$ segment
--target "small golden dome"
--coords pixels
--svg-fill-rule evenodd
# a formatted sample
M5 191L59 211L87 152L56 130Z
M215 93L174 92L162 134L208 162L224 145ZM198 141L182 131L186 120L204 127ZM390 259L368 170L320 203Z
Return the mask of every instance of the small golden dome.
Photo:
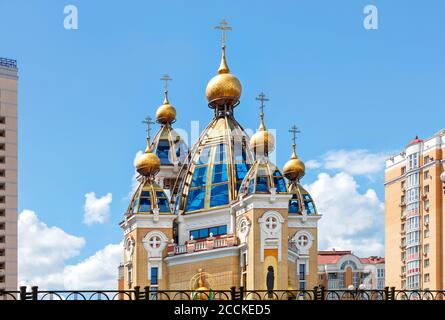
M290 160L284 165L283 169L283 173L285 177L292 181L296 180L300 180L305 174L305 166L303 162L297 158L296 153L294 148L294 150Z
M136 160L136 169L138 173L144 176L154 176L160 169L160 164L161 166L160 160L158 156L152 153L151 149L148 145L145 153Z
M238 102L241 95L242 87L240 82L237 77L230 73L230 71L226 61L225 52L225 48L223 45L222 52L222 57L221 64L218 70L218 74L215 76L208 82L206 90L206 96L209 104L213 107L221 106L225 104L232 106Z
M173 105L170 104L168 100L167 93L166 91L165 93L165 98L163 104L158 108L156 112L156 116L157 122L162 124L173 123L176 119L176 110Z
M268 153L273 151L275 147L275 139L273 135L266 130L263 120L262 120L257 132L251 137L250 142L250 147L254 152L255 154L260 155L267 155Z

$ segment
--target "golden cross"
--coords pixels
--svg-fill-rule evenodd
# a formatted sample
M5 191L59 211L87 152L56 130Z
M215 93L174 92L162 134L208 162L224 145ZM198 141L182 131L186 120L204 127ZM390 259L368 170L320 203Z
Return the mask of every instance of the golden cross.
M263 92L261 92L255 99L259 101L261 101L261 107L260 105L261 115L264 115L264 111L265 103L263 102L268 101L269 101L269 100Z
M147 116L142 123L147 124L147 135L149 140L150 138L151 124L155 124L155 122L151 120L154 120L149 116Z
M170 81L173 79L167 74L163 75L160 79L160 80L165 81L165 92L168 92L168 81Z
M215 26L214 29L220 29L222 33L221 37L221 41L222 47L225 47L226 35L225 31L232 30L232 28L228 26L228 22L223 19L222 19L220 23L219 22L219 26Z
M293 139L293 144L296 145L297 133L300 133L301 132L294 124L289 131L290 132L293 134L292 141Z

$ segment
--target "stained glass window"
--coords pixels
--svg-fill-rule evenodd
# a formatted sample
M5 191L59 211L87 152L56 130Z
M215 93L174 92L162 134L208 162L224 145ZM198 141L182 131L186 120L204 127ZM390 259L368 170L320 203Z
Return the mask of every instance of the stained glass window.
M299 213L299 203L296 195L293 195L292 199L290 200L289 201L289 213Z
M204 208L205 192L205 185L204 187L200 187L195 189L191 189L189 192L188 197L187 199L186 210L191 211L198 210Z
M151 210L151 200L148 196L147 198L141 196L139 203L139 212L150 212Z
M162 165L169 164L171 163L169 157L169 152L170 148L169 141L165 139L161 139L158 143L156 153L159 158L160 158L161 162Z
M158 201L158 207L160 212L170 212L170 209L169 202L164 192L160 191L157 191L156 193Z
M281 175L281 173L277 170L275 170L273 175L274 177L274 185L276 189L276 192L281 193L286 192L286 188L284 179Z
M205 186L206 182L207 166L202 166L204 167L199 167L195 168L190 188Z
M313 202L311 198L308 194L305 194L303 195L305 208L308 214L315 214L315 207Z
M215 164L213 168L213 174L212 183L219 183L224 182L228 180L227 173L227 166L228 165L220 163L222 164Z
M211 190L210 201L210 207L218 206L228 204L229 202L228 185L229 184L226 183L218 185L212 186Z
M268 180L267 176L258 176L256 180L257 182L256 188L256 192L261 193L265 193L269 192Z

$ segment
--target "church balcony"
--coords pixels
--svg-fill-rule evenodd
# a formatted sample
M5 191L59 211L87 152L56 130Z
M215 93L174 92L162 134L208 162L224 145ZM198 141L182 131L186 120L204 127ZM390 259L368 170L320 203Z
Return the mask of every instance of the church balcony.
M228 247L232 247L237 245L237 237L233 234L229 234L224 236L216 237L209 237L204 239L194 240L190 240L185 243L187 244L180 245L173 243L168 244L167 249L167 253L169 256L185 254L190 253L199 252L211 250Z

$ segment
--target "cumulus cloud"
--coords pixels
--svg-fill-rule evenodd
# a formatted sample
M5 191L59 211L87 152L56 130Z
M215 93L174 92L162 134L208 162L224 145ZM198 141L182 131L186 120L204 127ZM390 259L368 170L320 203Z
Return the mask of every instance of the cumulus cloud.
M378 198L376 193L372 188L363 193L358 192L358 185L353 176L345 172L342 172L332 176L326 173L319 174L317 180L311 184L305 186L313 197L320 212L323 216L319 223L319 249L324 250L329 250L333 248L347 250L352 250L357 254L364 256L383 254L383 204Z
M380 172L384 169L385 161L390 155L390 153L373 153L364 149L358 149L354 150L335 150L329 151L321 157L321 161L315 160L311 160L307 162L308 168L318 168L322 167L326 169L343 171L352 175L368 175Z
M112 194L108 193L104 196L100 198L97 198L95 192L90 192L85 194L84 217L83 222L88 225L96 223L100 224L108 221L110 209L110 205L112 201Z
M19 285L36 285L44 289L117 289L117 270L122 254L122 244L109 244L91 256L75 264L65 264L68 259L78 256L85 245L85 240L81 237L74 236L57 227L50 227L41 221L33 211L25 210L19 214L18 230L19 234Z

